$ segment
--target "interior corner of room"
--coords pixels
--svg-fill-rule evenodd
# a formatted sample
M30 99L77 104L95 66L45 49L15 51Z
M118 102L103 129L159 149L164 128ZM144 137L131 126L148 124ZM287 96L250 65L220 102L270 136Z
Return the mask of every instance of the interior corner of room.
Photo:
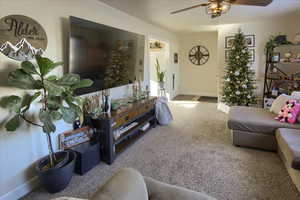
M128 196L122 194L122 200L132 199L135 194L141 199L148 199L152 196L161 195L166 199L174 198L172 191L189 198L218 199L300 199L299 147L300 143L299 133L300 123L293 115L294 122L290 124L291 109L298 106L300 86L299 69L300 50L299 21L300 2L293 0L195 0L191 1L173 0L88 0L41 0L0 0L0 163L0 200L69 198L99 199L106 195L113 196L118 193L102 193L125 187ZM59 171L61 180L51 182L52 176L46 173L53 169ZM246 80L236 80L243 73L254 73L253 82ZM227 82L233 91L228 96L225 91ZM235 47L247 49L247 53L243 50L232 53ZM246 42L237 44L240 35ZM241 69L236 71L230 71L235 65ZM32 87L26 87L34 78ZM56 188L54 182L64 186ZM247 86L252 88L248 96ZM241 60L244 55L247 59Z

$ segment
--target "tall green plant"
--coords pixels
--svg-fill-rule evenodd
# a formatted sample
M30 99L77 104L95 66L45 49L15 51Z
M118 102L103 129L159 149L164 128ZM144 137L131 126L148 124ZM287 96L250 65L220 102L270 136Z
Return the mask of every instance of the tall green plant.
M74 97L73 91L78 88L88 87L92 85L92 81L88 79L80 80L79 75L73 74L66 74L59 78L53 75L49 75L50 72L57 67L63 64L62 62L55 63L49 59L41 56L35 56L37 66L29 61L25 61L21 63L21 68L15 70L9 73L8 77L8 81L11 85L21 89L33 91L22 97L14 95L3 97L0 101L0 106L9 110L13 115L12 117L5 125L7 131L15 131L20 125L22 120L28 123L42 128L47 137L50 161L50 167L54 167L56 163L56 160L52 145L51 136L50 134L56 131L56 127L53 121L63 120L68 123L72 123L82 114L81 103L81 99L78 97ZM39 122L34 121L28 117L27 113L29 109L34 102L38 102L42 105L39 111Z
M164 82L165 75L166 71L161 71L160 65L158 60L156 57L156 62L155 66L157 75L157 78L159 82Z

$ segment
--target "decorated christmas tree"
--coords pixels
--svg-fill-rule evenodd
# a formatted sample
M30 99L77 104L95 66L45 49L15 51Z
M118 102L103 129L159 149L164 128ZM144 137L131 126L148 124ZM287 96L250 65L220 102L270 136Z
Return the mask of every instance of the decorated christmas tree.
M245 41L245 37L243 33L239 29L239 32L235 35L228 57L227 65L224 78L223 91L222 102L230 106L239 105L248 106L256 103L256 99L254 95L255 83L255 75L254 71L249 67L251 67L250 58L250 54Z
M129 57L130 59L129 53L126 47L125 48L123 44L121 41L117 41L116 46L112 51L111 53L110 62L110 67L108 67L105 73L105 79L106 87L110 87L123 84L128 83L129 73L128 75L129 67Z

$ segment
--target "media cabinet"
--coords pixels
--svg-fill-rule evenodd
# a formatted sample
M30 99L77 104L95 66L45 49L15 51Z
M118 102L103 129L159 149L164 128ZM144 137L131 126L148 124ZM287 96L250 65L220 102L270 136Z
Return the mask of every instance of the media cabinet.
M157 126L157 121L155 115L155 107L156 97L149 97L149 98L131 103L120 111L111 112L110 114L104 114L100 115L97 119L92 119L92 125L96 128L98 135L100 144L101 152L101 156L102 160L108 164L112 164L116 157L128 147L144 135L148 130Z

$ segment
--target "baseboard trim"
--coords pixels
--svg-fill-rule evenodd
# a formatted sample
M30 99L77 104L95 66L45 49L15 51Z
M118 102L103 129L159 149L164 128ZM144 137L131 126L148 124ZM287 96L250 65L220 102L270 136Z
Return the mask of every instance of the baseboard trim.
M221 102L219 102L217 106L217 109L223 112L228 114L230 110L230 106L227 105Z
M24 196L30 192L39 185L39 181L37 176L35 176L28 181L14 189L5 194L0 197L0 200L6 200L19 199Z
M189 95L198 96L202 97L200 96L211 97L219 97L215 94L211 93L196 93L190 92L192 93L188 92L179 92L178 95Z

